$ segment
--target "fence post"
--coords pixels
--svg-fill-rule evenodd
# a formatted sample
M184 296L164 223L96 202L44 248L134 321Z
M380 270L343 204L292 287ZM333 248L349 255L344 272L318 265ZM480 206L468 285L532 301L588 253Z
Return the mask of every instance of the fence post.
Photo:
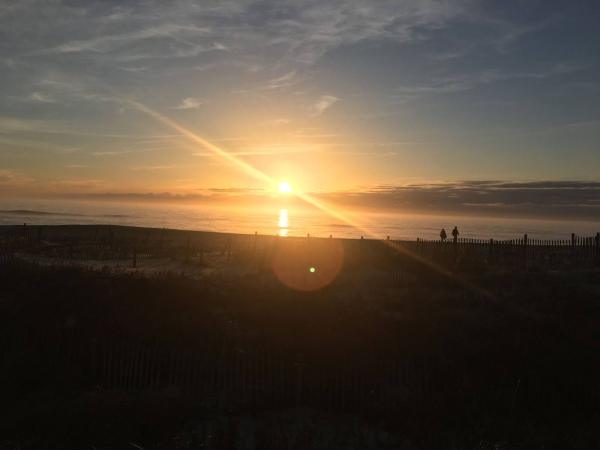
M133 253L132 267L135 268L137 267L137 250L134 246Z
M458 237L457 235L453 235L453 250L454 262L455 266L458 260Z
M158 247L160 252L162 253L164 242L164 229L163 227L160 231L158 241Z
M252 256L254 257L256 252L257 242L258 237L257 232L258 231L255 231L254 236L252 252Z
M363 262L364 244L364 236L361 235L360 242L360 260L361 264Z
M528 244L528 235L526 234L524 234L523 241L523 257L524 267L527 268Z
M111 250L114 250L114 235L113 228L110 224L108 227L108 235L109 245Z
M304 358L302 354L298 354L296 360L297 358L296 365L297 369L296 396L296 406L300 406L304 389L303 384L304 383L303 376L304 364L305 366Z
M185 258L185 262L188 263L190 259L190 236L188 232L186 242Z
M231 234L228 238L227 242L226 257L227 262L229 263L231 258L232 244L232 237Z
M595 238L595 254L596 264L599 265L600 265L600 232L597 232Z

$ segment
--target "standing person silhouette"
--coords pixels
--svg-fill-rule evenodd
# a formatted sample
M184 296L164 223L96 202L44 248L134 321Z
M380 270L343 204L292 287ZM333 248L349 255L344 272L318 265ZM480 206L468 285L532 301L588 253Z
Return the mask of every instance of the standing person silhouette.
M452 232L454 242L458 242L457 241L459 235L459 232L457 228L457 226L455 226Z
M442 228L442 230L440 232L440 238L442 242L445 242L447 238L447 234L444 228Z

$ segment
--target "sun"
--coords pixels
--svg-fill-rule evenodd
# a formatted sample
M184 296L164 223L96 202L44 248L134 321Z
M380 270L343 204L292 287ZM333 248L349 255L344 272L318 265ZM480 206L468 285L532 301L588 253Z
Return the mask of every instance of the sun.
M279 183L278 190L281 193L290 193L292 192L292 188L290 184L286 181L282 181Z

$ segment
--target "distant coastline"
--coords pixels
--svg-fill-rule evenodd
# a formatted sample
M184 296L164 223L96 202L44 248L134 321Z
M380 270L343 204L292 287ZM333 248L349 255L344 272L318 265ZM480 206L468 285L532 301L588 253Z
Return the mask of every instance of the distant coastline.
M600 222L569 220L548 220L513 218L495 218L474 216L361 213L351 213L353 223L346 223L323 212L281 204L252 209L197 207L186 205L156 205L91 202L30 200L22 201L0 202L0 225L76 225L109 224L127 226L248 234L302 236L356 238L367 235L383 238L389 236L393 239L412 240L418 238L437 239L441 229L458 226L462 237L481 239L512 239L527 233L530 237L540 239L567 239L572 232L582 236L591 236L600 230ZM355 228L354 223L361 225Z

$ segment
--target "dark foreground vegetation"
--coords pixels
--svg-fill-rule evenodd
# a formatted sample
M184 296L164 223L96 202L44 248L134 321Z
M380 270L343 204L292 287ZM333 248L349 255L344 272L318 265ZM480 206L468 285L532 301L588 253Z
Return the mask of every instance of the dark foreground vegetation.
M308 292L288 287L298 281L285 274L297 267L232 257L231 269L209 272L195 278L173 272L149 273L117 270L108 266L101 270L38 263L19 253L0 259L0 449L69 448L110 449L492 449L600 449L600 272L592 267L554 270L548 268L470 265L463 261L464 270L448 272L419 261L393 266L344 262L328 284ZM207 255L201 260L186 262L207 268Z

